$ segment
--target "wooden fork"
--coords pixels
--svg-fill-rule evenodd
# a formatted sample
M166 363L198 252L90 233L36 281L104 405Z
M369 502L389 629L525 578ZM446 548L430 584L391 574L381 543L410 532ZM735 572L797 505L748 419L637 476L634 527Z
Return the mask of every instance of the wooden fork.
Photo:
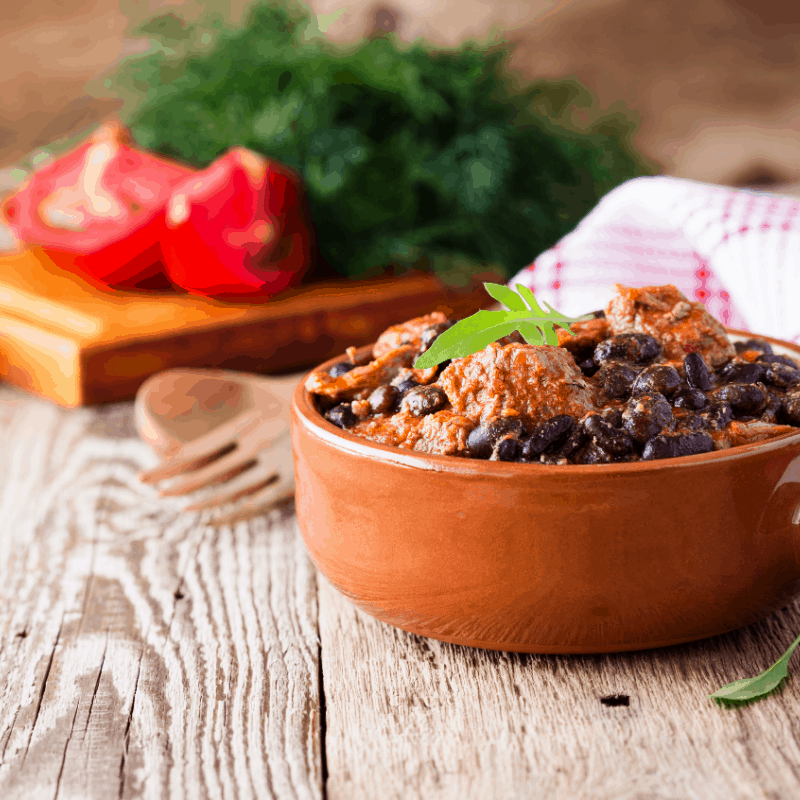
M184 507L186 511L204 510L231 504L236 504L227 514L209 519L213 525L226 524L258 514L293 495L294 477L289 430L289 400L302 374L278 377L267 377L223 370L175 369L154 375L144 383L137 394L135 405L135 421L139 433L165 460L160 466L140 474L140 479L148 484L166 481L160 488L160 496L181 496L200 491L202 495Z

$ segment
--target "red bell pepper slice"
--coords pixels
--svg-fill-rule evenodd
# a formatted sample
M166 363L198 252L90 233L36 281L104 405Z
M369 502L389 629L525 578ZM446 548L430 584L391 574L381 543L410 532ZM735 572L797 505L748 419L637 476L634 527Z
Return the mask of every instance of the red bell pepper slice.
M127 130L117 122L102 125L87 142L38 171L1 207L4 219L20 241L30 245L39 245L59 264L105 286L133 286L164 272L160 243L166 234L165 206L174 186L194 173L192 169L134 147Z
M304 198L298 177L286 167L242 147L232 149L208 167L175 187L167 207L166 222L168 231L162 244L167 273L172 282L189 292L228 300L249 301L265 299L300 281L309 263L311 243Z

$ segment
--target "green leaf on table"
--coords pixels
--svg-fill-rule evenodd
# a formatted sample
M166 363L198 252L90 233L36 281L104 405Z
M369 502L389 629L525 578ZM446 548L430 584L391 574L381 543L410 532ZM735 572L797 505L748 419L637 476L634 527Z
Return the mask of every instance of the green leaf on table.
M722 687L708 697L724 704L739 705L764 698L776 690L788 675L788 663L794 651L800 642L799 636L789 647L785 653L769 668L755 677L734 681Z
M576 318L567 317L546 304L547 311L542 309L529 288L518 285L515 291L506 286L484 282L484 287L492 297L505 305L509 310L481 311L457 323L438 337L427 351L418 358L414 365L418 369L432 367L449 359L462 358L482 350L493 342L515 331L519 332L528 344L558 346L558 338L554 326L559 326L574 335L569 326L572 323L589 319L592 315Z

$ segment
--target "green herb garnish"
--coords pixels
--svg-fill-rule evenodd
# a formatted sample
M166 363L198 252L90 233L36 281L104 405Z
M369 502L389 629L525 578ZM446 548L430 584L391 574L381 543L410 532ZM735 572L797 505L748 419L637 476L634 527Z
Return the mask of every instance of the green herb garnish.
M755 677L734 681L722 687L708 697L726 705L738 706L753 701L762 699L777 689L788 675L788 662L800 641L800 636L793 642L782 656L769 668Z
M392 264L398 273L413 267L438 272L455 261L498 269L507 279L570 231L604 194L628 178L650 171L630 149L633 122L621 115L599 115L589 91L570 81L523 83L508 70L510 45L468 43L456 50L404 44L393 34L376 36L346 47L327 42L320 32L331 18L314 20L306 6L288 0L255 3L243 28L227 31L220 15L194 23L165 14L131 33L151 41L149 53L128 59L97 91L126 101L121 113L139 144L203 168L231 146L243 145L295 168L305 180L319 253L318 270L354 276L376 275ZM595 121L578 123L583 111Z
M457 323L438 337L427 351L420 356L414 364L414 368L428 368L453 358L461 358L480 351L493 342L515 331L519 332L528 344L558 346L558 339L554 326L558 325L574 336L568 324L593 318L589 315L571 319L555 310L546 302L547 311L543 310L535 298L531 290L523 285L516 285L516 292L507 286L491 283L484 283L485 290L496 300L504 304L510 310L480 311Z

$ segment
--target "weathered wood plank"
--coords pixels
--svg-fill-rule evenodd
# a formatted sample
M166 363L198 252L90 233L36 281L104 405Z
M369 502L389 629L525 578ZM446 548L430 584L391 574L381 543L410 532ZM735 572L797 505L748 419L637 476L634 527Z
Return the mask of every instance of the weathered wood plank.
M4 387L0 391L0 798L171 798L321 798L322 790L315 575L294 529L292 509L283 508L257 520L217 529L202 524L198 515L183 515L136 479L137 472L156 461L146 446L134 437L130 405L67 411Z
M355 800L380 796L384 800L539 797L562 800L746 800L800 797L800 683L791 681L780 695L735 711L719 708L705 697L725 682L759 673L777 658L800 629L800 604L742 631L689 645L641 653L582 657L530 656L474 650L420 638L386 626L362 614L320 577L320 627L327 730L328 800ZM600 699L622 694L630 705L605 705Z

